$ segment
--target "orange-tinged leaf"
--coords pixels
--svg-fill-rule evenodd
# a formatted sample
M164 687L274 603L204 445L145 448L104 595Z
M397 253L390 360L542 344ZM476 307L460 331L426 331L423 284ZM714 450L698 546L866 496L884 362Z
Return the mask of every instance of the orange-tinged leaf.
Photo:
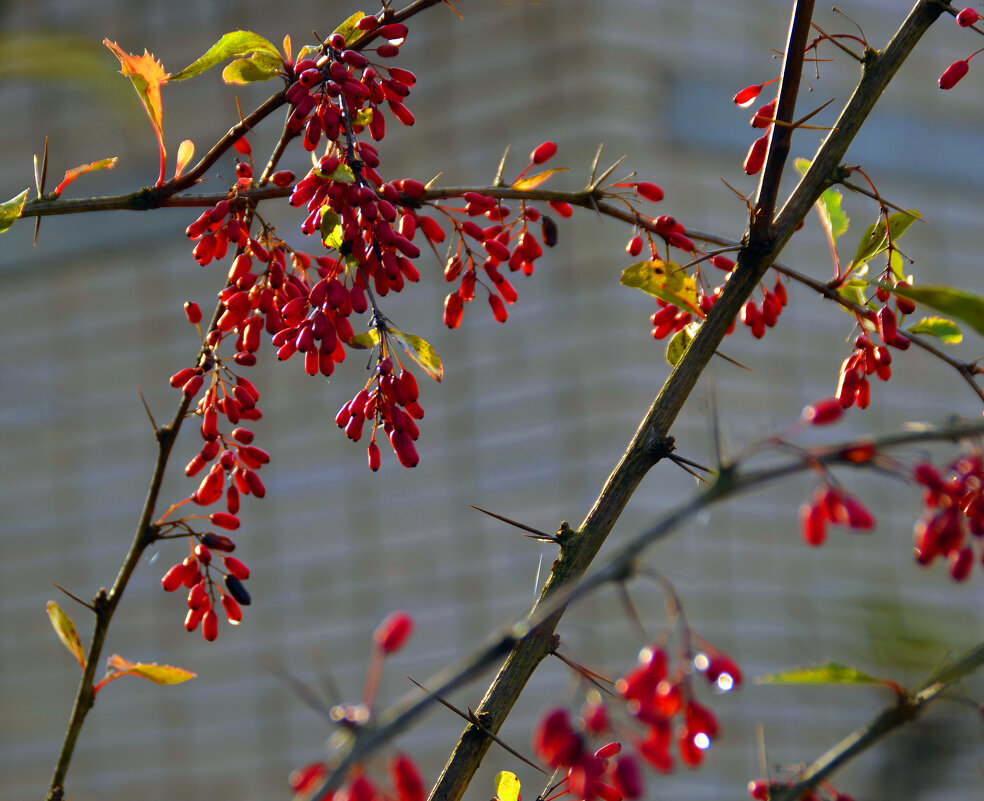
M159 684L177 684L196 677L195 673L173 666L131 662L117 654L115 654L107 660L107 678L114 679L127 674L137 675Z
M122 67L121 73L130 79L149 117L157 135L161 156L161 169L158 185L163 183L166 152L163 135L163 113L160 87L168 81L168 74L160 63L146 49L142 56L127 53L114 42L104 38L103 42L120 60Z
M66 172L62 181L53 191L54 196L58 197L66 187L81 175L90 172L103 169L112 169L118 161L118 157L110 157L95 162L83 164L67 171Z
M57 635L64 645L76 658L80 665L84 669L84 650L78 634L71 618L53 601L49 601L47 605L47 612Z
M526 190L533 189L539 186L545 182L554 174L569 169L565 167L553 168L518 180L512 184L512 189Z
M178 149L175 176L173 177L178 178L182 175L185 168L192 158L195 150L194 143L187 139L182 141Z

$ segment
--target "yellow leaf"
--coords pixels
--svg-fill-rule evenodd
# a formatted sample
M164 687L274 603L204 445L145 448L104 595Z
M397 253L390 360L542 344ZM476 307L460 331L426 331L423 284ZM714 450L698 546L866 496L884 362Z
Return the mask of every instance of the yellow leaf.
M542 172L535 175L520 179L512 184L512 189L527 190L535 188L542 184L554 174L562 171L566 171L569 168L563 167L561 168L553 168Z
M192 140L187 139L182 141L178 149L175 178L179 178L183 173L184 169L191 160L194 154L195 148Z
M443 377L443 365L438 355L432 346L422 338L416 335L407 333L391 328L387 328L387 332L395 338L403 347L407 354L437 382L441 382Z
M356 26L358 22L365 15L362 11L358 11L353 14L334 30L332 34L340 34L344 37L346 44L354 40L360 33Z
M495 790L497 801L518 801L521 787L519 779L514 773L507 771L500 771L495 778Z
M47 612L57 635L64 645L76 658L80 665L84 669L84 650L72 619L53 601L49 601L47 605Z
M624 270L619 282L630 288L637 288L646 293L660 298L681 308L687 307L698 315L702 315L698 302L698 294L695 280L675 263L657 260L634 263Z
M114 678L129 674L140 676L158 684L177 684L196 677L195 673L174 666L140 663L134 663L118 655L113 655L107 662L108 675Z

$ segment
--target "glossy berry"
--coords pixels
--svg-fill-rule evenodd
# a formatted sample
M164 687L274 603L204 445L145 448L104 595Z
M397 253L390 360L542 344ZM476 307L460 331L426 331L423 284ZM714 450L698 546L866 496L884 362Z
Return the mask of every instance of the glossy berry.
M554 156L558 149L556 143L549 141L545 141L533 150L530 157L531 163L539 165L544 163Z
M749 176L758 173L763 167L768 148L769 135L767 134L754 141L750 147L743 165L744 170Z
M944 90L949 90L954 86L966 75L969 70L969 63L967 59L956 61L947 68L940 77L938 81L939 87Z
M960 11L956 16L957 23L962 27L969 27L975 24L980 19L980 15L972 8L968 7Z

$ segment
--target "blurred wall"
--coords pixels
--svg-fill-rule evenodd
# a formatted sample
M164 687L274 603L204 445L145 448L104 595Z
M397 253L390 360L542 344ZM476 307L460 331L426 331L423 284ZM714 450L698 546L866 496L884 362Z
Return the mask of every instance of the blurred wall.
M314 685L329 674L347 700L359 695L373 626L390 609L407 608L417 619L416 636L388 669L380 699L389 701L469 649L493 626L527 610L554 552L467 508L474 503L549 531L583 517L669 370L648 331L649 300L618 285L628 231L612 222L581 215L560 227L560 245L545 256L502 327L477 303L455 333L441 325L442 265L423 257L421 286L385 301L393 322L430 340L447 364L444 384L422 386L421 466L407 472L388 455L376 476L332 422L364 367L352 356L328 383L306 377L297 363L263 359L253 378L263 393L257 443L271 451L265 501L245 501L238 554L253 567L253 603L238 630L224 625L214 645L182 630L183 602L159 591L161 573L183 555L183 544L164 545L140 565L112 627L105 653L184 666L200 674L196 681L165 689L127 678L102 694L85 727L67 783L72 799L284 798L290 769L320 756L329 729L267 666L277 662ZM51 582L86 597L112 582L142 502L155 448L137 387L161 421L177 402L166 377L187 365L198 344L180 309L189 298L211 309L222 266L199 269L181 232L198 212L169 209L45 219L35 249L31 221L20 222L0 240L0 627L0 799L37 799L46 789L75 691L78 672L45 621L45 601L56 597L88 639L89 621ZM719 177L748 193L755 187L739 167L753 133L729 99L740 87L773 77L788 22L786 2L461 1L463 23L442 6L417 18L399 61L420 78L408 102L418 120L413 129L391 129L381 149L384 174L457 184L490 182L504 146L512 145L514 173L531 147L550 137L560 145L558 186L581 187L596 148L667 190L660 208L694 227L740 238L747 212ZM737 658L748 675L833 659L912 685L945 656L980 638L981 576L955 587L940 566L922 573L908 554L918 494L897 480L844 477L880 519L876 534L862 537L835 530L825 548L808 552L797 531L797 508L816 483L805 475L714 510L648 555L675 582L695 631ZM313 28L323 34L359 7L353 2L155 2L8 0L0 5L1 49L43 35L33 57L1 61L0 197L33 185L31 158L50 136L49 186L75 164L119 154L117 169L82 177L66 196L113 194L154 182L157 146L131 89L99 42L106 36L133 53L148 47L172 72L191 62L226 31L241 28L304 43ZM932 225L915 225L903 245L919 281L960 283L978 276L983 176L980 148L982 78L975 68L957 89L941 94L934 78L973 46L970 35L941 20L887 91L847 161L863 164L887 199L922 211ZM728 451L789 424L807 401L831 394L850 341L848 319L792 286L792 307L762 343L739 330L722 349L753 372L717 360L673 429L681 454L711 461L709 397L713 390ZM712 703L725 731L700 772L652 778L652 798L742 797L745 781L761 773L757 725L762 722L770 766L809 761L888 701L887 692L863 688L786 689L749 685ZM837 778L856 797L965 798L980 791L981 736L971 710L940 706ZM892 382L874 387L872 409L851 415L832 436L980 412L976 397L941 365L912 350L897 360ZM235 95L246 110L268 96L268 84L233 91L216 73L164 88L165 132L171 153L187 137L203 152L235 120ZM571 654L616 677L642 644L609 593L572 611L560 629ZM621 543L695 488L691 477L663 463L645 480L612 535ZM505 738L526 752L537 709L578 697L567 669L545 664L507 726ZM457 719L440 708L400 744L435 778L461 726ZM785 262L821 279L831 273L826 242L812 218L785 254ZM847 96L858 70L841 58L810 77L802 108ZM846 9L876 46L886 41L904 8L884 0L859 0ZM540 779L505 753L493 750L469 797L488 798L497 769L516 770L532 794ZM633 591L650 633L664 622L659 594L644 583ZM849 197L848 255L876 209ZM165 504L192 491L179 468L164 488ZM181 435L173 459L179 467L197 450L194 435ZM851 24L825 10L816 19L827 30L853 32ZM810 156L821 134L798 135L793 154ZM476 684L453 699L474 709L485 689ZM253 138L256 154L275 141L273 122ZM295 232L295 217L270 207L283 232ZM972 332L957 352L973 358L979 345ZM304 171L304 156L292 152L284 165ZM216 172L231 177L231 157Z

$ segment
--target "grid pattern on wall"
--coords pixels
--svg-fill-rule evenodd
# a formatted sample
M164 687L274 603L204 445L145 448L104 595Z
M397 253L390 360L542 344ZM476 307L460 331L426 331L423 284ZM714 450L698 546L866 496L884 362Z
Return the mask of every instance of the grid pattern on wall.
M530 608L538 572L554 555L467 508L482 505L546 530L582 518L669 369L646 331L651 304L617 285L626 231L588 216L561 227L561 243L525 282L505 327L477 308L453 334L440 325L441 265L425 261L423 287L392 300L391 318L434 343L448 367L443 386L423 386L422 465L411 473L388 463L377 476L364 470L364 451L341 437L332 420L362 366L351 359L329 384L308 379L294 363L258 366L265 415L257 433L272 455L265 501L247 504L240 548L253 569L254 598L245 623L210 646L181 630L181 601L160 594L159 577L181 549L164 546L139 568L113 628L107 653L186 666L200 679L172 689L121 680L102 696L86 726L70 776L71 798L283 798L289 770L321 754L329 729L275 676L277 663L311 683L328 673L348 699L360 691L372 626L393 607L412 610L418 631L387 673L380 696L389 701L464 652L492 627ZM142 499L154 446L136 387L161 418L176 401L166 381L197 348L179 307L188 298L207 306L219 272L195 266L180 235L192 213L166 211L44 220L37 249L28 223L13 227L0 249L0 441L0 799L36 799L48 780L75 688L76 671L43 617L53 581L83 596L112 581ZM464 23L440 8L417 20L401 61L421 78L410 100L418 124L389 134L381 153L392 174L461 183L489 181L505 143L519 153L553 137L576 186L597 145L667 190L666 209L696 228L741 232L744 210L717 178L735 182L751 133L728 99L740 85L764 79L776 68L764 48L783 44L786 10L778 0L739 4L567 0L515 2L461 2ZM899 483L862 481L857 491L879 515L879 531L871 537L838 536L820 552L806 552L795 529L798 504L813 487L802 477L716 510L649 555L676 583L694 628L739 659L749 676L786 666L835 659L913 683L947 653L973 643L981 622L979 588L952 586L939 570L919 574L905 550L918 500ZM975 273L983 175L964 155L981 130L979 92L939 94L932 79L962 46L953 31L933 31L884 100L871 131L849 158L874 166L882 192L933 220L906 240L917 267L948 283ZM8 197L30 184L30 158L48 134L53 170L120 154L119 168L80 179L77 194L114 193L154 180L154 139L111 55L94 46L112 80L90 83L73 74L0 79L0 104L17 122L0 126L0 180ZM9 0L0 5L4 33L67 32L92 44L107 36L133 52L147 47L173 69L190 62L227 29L243 28L299 41L357 9L352 2L310 3ZM654 781L660 798L719 797L760 772L756 725L763 724L770 763L795 763L816 755L887 700L866 689L793 691L751 685L714 703L726 732L702 771ZM826 308L793 288L798 320L756 344L742 330L726 350L755 373L714 365L714 386L730 450L793 419L805 402L830 393L847 333ZM970 712L940 708L846 774L841 783L857 797L964 798L979 789L980 736ZM851 417L842 433L978 412L971 394L960 390L934 401L926 389L953 377L915 353L876 394L867 418ZM561 632L572 653L614 675L631 663L640 644L612 596L573 610ZM202 149L234 118L233 91L208 76L166 89L165 122L170 147L189 137ZM645 482L612 535L620 543L694 488L689 476L662 465ZM570 675L558 664L536 676L504 735L523 751L538 708L577 697ZM435 777L460 725L439 710L401 743ZM674 432L681 452L702 462L710 456L707 387L691 399ZM788 260L819 277L829 268L823 236L809 224L789 249ZM898 4L862 0L850 11L874 42L884 40ZM511 768L533 789L538 779L503 753L493 753L474 794L488 793L495 770ZM813 85L820 103L855 78L849 67L829 67ZM654 587L633 589L651 632L664 619ZM189 483L180 476L166 483L164 498L183 498ZM855 229L867 225L872 208L851 203ZM475 685L452 700L474 708L483 690ZM263 85L240 91L244 109L265 96ZM178 463L195 451L190 437L178 441ZM274 134L260 130L253 144L258 153Z

